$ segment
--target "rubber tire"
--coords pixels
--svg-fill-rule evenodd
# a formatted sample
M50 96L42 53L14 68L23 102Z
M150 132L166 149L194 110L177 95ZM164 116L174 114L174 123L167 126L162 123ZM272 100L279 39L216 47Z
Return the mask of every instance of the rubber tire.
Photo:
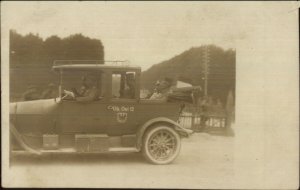
M181 147L181 139L178 133L172 128L168 126L163 126L162 125L158 126L152 127L145 132L143 139L142 151L143 155L147 161L153 164L159 165L168 164L174 161L179 154ZM173 134L174 138L175 137L177 145L176 149L174 153L171 157L166 160L161 161L159 160L154 159L149 152L148 147L148 142L150 138L155 132L159 131L160 130L166 130Z

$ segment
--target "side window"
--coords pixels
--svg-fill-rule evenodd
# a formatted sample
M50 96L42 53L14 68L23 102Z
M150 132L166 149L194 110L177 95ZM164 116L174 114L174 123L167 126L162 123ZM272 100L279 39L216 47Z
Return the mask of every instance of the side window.
M112 74L112 97L115 98L120 98L121 94L120 91L121 93L121 74Z
M64 91L64 95L62 96L65 96L64 100L81 101L97 101L102 99L105 94L105 85L102 84L104 75L105 74L100 71L86 71L82 70L78 71L74 70L68 70L70 71L65 71L63 76L62 83L62 87Z
M131 99L135 99L135 87L136 83L135 78L135 73L133 72L124 72L120 73L113 73L112 76L112 97L114 98Z

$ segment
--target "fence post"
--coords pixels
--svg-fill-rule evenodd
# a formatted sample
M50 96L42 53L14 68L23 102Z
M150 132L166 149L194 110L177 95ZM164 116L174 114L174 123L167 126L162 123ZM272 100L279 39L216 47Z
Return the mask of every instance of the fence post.
M230 90L227 97L226 108L226 113L225 111L226 116L226 120L225 129L227 134L229 135L233 135L233 132L231 127L232 121L232 116L234 108L234 103L232 91Z
M192 112L191 123L191 128L194 132L195 130L195 115L196 113L195 106Z

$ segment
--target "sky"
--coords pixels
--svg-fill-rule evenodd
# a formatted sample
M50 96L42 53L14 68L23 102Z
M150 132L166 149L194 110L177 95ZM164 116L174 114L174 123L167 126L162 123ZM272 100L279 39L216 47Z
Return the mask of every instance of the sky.
M19 33L24 34L32 33L37 34L44 39L52 35L56 35L60 37L65 37L76 33L80 33L91 38L100 39L104 46L105 56L105 60L127 60L133 65L140 65L144 71L154 64L167 60L193 47L197 47L207 44L214 44L225 49L234 48L236 40L247 38L247 34L251 28L251 23L255 23L261 14L261 9L266 8L259 3L245 3L245 6L238 6L228 2L217 3L201 2L28 2L5 2L2 10L3 20L7 22L7 27L14 29Z

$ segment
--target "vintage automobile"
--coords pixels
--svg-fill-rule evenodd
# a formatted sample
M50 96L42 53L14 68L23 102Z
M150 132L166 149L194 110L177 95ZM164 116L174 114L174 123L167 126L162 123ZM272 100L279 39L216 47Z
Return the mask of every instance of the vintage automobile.
M57 61L53 66L53 70L59 77L59 92L57 98L10 103L10 129L11 133L10 144L11 153L20 152L27 152L35 154L58 153L99 153L122 152L142 152L146 159L152 163L157 164L167 164L173 161L179 155L181 144L181 137L188 137L193 131L184 128L177 122L182 108L179 103L160 100L140 99L140 81L141 67L101 64L94 62L82 64L78 61ZM75 90L80 88L81 81L86 81L86 77L91 77L99 92L96 99L85 99ZM123 96L129 85L126 79L129 75L133 83L134 87L129 90L132 96Z

